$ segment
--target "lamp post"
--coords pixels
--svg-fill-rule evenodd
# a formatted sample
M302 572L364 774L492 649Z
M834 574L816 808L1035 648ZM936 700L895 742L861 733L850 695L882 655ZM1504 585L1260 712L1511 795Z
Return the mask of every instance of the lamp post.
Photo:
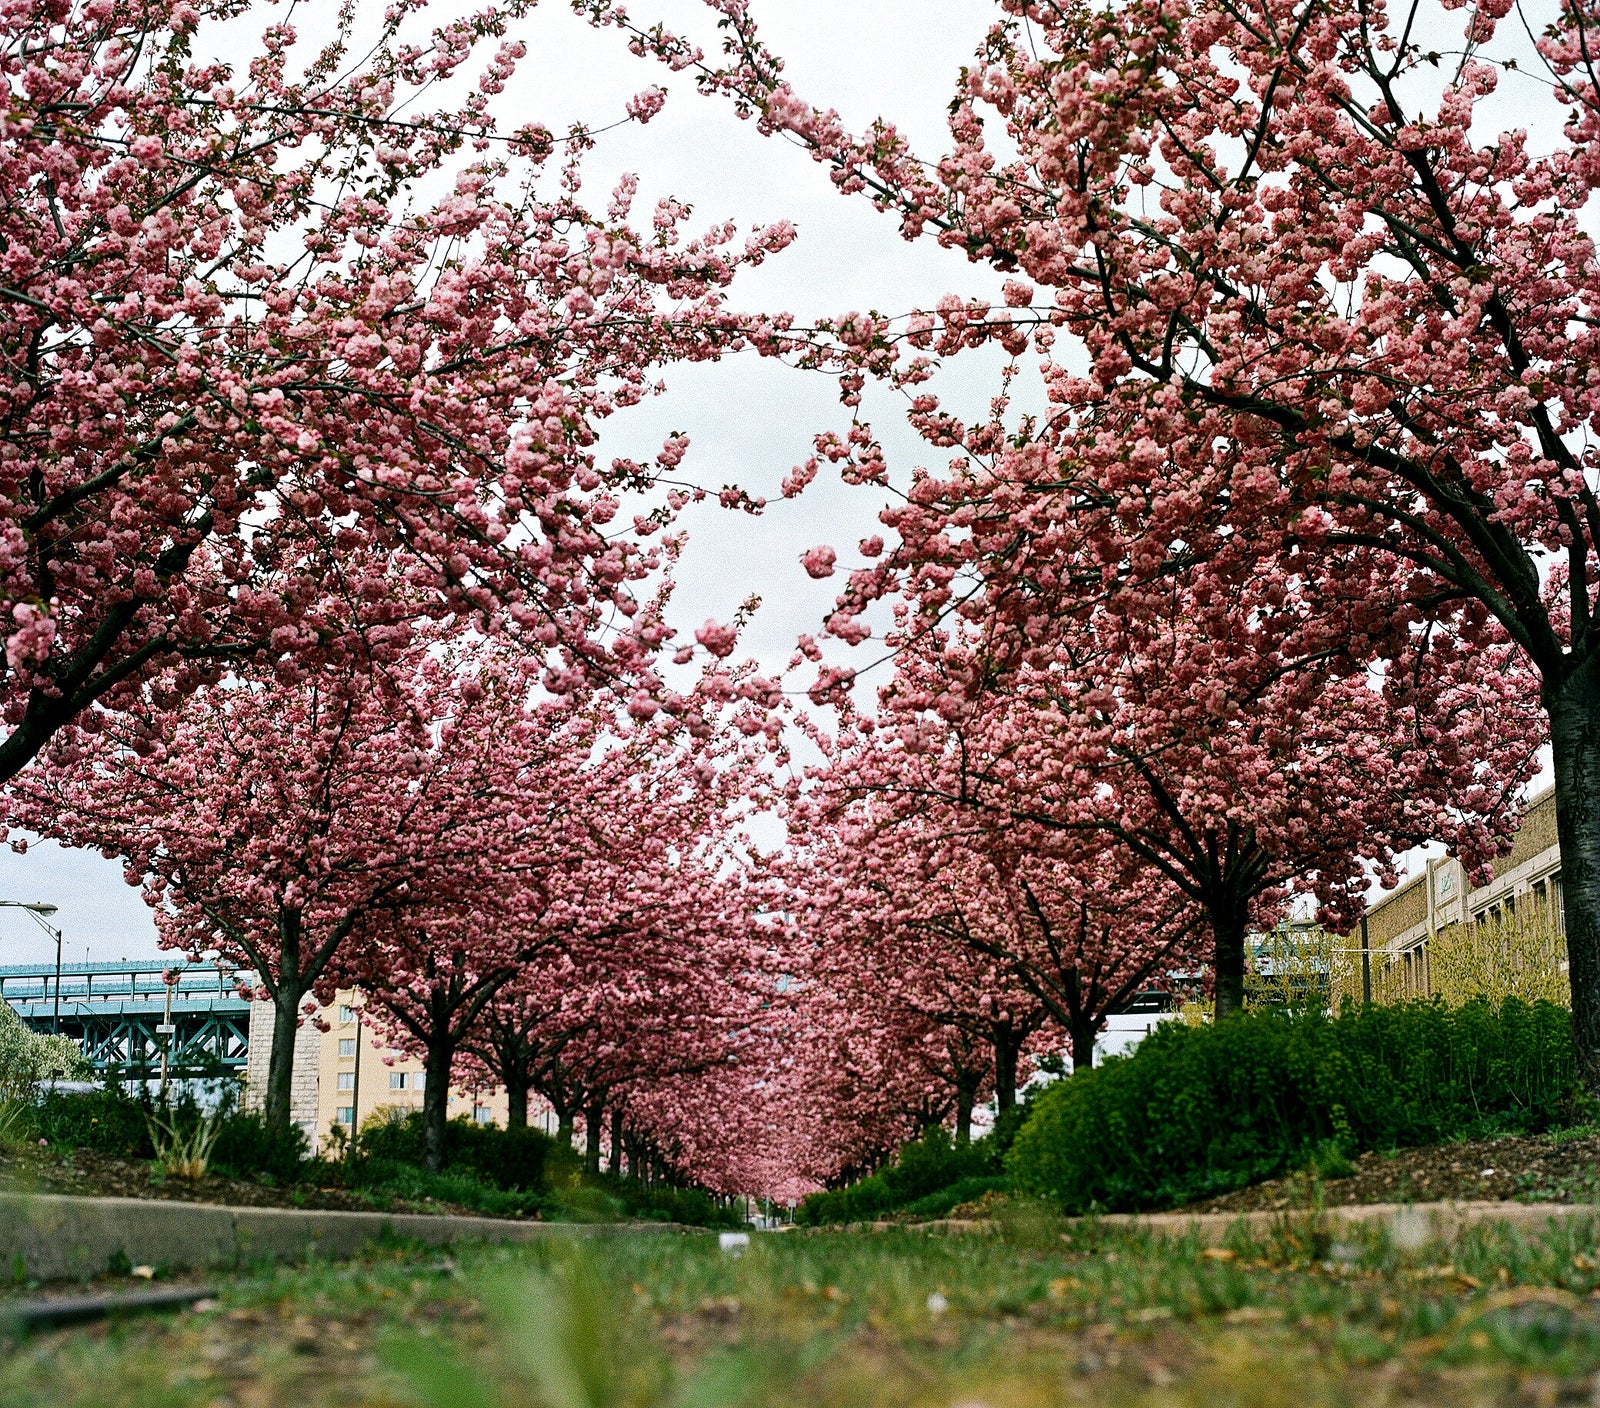
M49 922L47 917L58 913L58 906L48 902L24 902L0 900L0 907L18 908L27 912L55 939L56 951L53 1031L59 1035L62 954L63 931Z

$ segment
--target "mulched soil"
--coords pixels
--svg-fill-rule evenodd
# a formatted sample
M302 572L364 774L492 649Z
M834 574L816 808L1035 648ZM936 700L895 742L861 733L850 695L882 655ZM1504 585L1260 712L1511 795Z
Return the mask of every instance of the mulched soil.
M491 1216L482 1211L433 1200L413 1202L333 1187L319 1187L303 1184L283 1186L210 1174L199 1180L154 1177L150 1162L80 1150L57 1152L26 1149L0 1151L0 1191L48 1193L103 1197L114 1196L241 1206L388 1212L458 1213L473 1216Z
M1533 1136L1472 1140L1383 1153L1367 1153L1352 1161L1357 1171L1348 1177L1313 1180L1303 1172L1187 1205L1190 1212L1302 1209L1318 1194L1325 1205L1445 1201L1600 1202L1600 1137L1566 1137Z

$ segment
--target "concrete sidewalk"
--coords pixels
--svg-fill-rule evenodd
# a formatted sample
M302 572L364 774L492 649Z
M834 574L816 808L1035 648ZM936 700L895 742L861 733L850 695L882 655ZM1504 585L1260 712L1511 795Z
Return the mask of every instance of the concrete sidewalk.
M35 1194L0 1194L0 1273L45 1280L82 1279L102 1274L125 1257L128 1263L177 1270L238 1267L261 1260L292 1261L312 1256L332 1259L351 1256L387 1235L440 1245L461 1241L528 1242L548 1237L604 1235L627 1231L666 1230L663 1224L563 1224L464 1216L234 1207L176 1201Z

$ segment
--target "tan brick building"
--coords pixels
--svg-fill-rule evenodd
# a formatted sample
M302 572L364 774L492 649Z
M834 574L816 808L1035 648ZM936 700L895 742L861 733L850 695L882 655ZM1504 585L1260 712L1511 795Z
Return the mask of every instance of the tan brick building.
M314 1020L303 1024L297 1036L293 1074L292 1119L305 1130L313 1152L323 1146L333 1126L356 1127L381 1109L421 1110L425 1090L422 1061L399 1052L380 1039L379 1029L362 1015L359 995L341 991L334 1004L315 1014L329 1029L324 1033ZM272 1004L260 1001L251 1007L246 1092L246 1107L259 1104L258 1092L264 1090L272 1038ZM504 1091L458 1086L449 1093L448 1116L467 1115L482 1122L505 1123L507 1105ZM530 1102L529 1123L554 1127L549 1111L534 1097Z
M1429 940L1447 925L1483 919L1498 910L1514 911L1526 904L1551 905L1559 926L1561 919L1561 859L1557 837L1554 793L1552 788L1529 800L1510 853L1494 861L1492 880L1482 887L1472 887L1461 864L1450 856L1428 861L1423 871L1371 906L1366 913L1366 935L1374 960L1399 965L1407 991L1424 996L1430 991L1427 951Z

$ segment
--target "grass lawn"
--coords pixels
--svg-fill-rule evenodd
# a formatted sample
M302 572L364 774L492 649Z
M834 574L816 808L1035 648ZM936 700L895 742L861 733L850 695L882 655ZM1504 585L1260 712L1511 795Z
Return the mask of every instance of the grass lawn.
M421 1408L737 1407L830 1408L1032 1408L1049 1404L1187 1406L1547 1403L1600 1403L1600 1255L1596 1225L1541 1242L1478 1229L1450 1250L1397 1248L1386 1239L1335 1244L1310 1220L1287 1221L1269 1243L1212 1250L1073 1229L1043 1215L1015 1212L998 1235L938 1236L913 1232L756 1235L743 1257L720 1252L714 1235L633 1234L601 1242L455 1253L395 1245L353 1263L267 1271L226 1279L216 1308L39 1335L12 1346L0 1367L0 1404L111 1406L417 1405Z

